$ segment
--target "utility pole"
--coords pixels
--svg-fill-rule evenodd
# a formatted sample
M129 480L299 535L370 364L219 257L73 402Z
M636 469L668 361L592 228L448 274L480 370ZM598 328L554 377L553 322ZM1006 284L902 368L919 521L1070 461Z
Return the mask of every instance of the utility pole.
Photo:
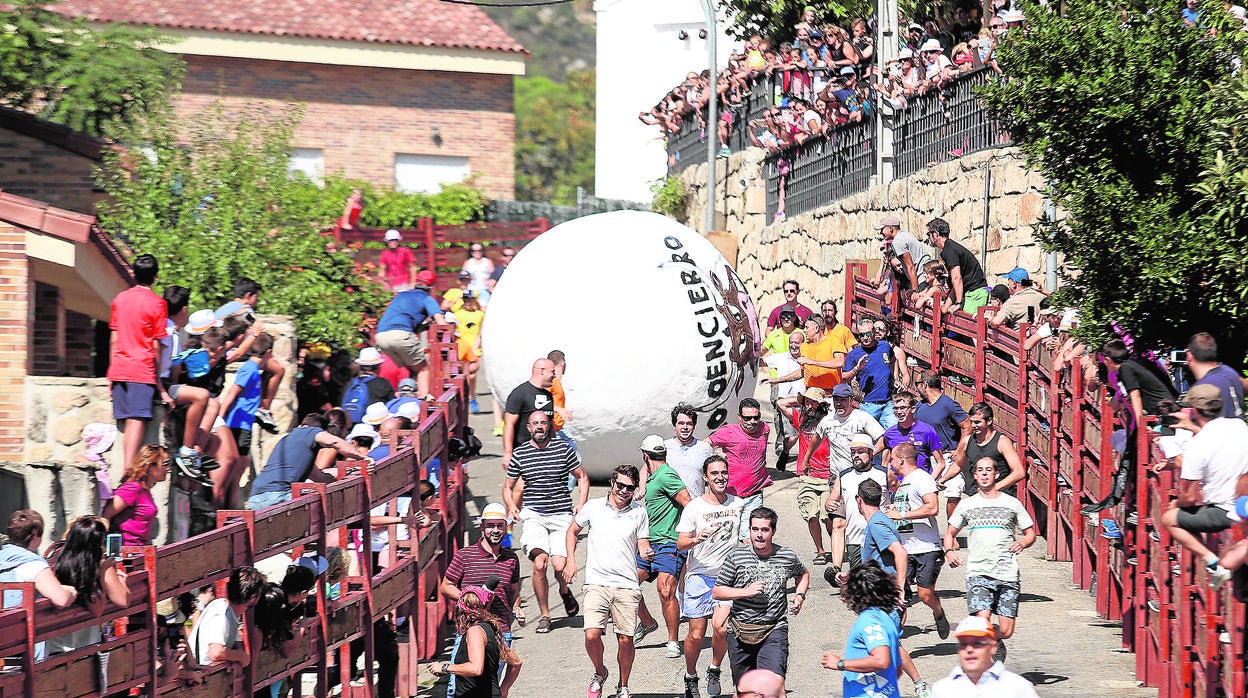
M709 72L709 97L707 108L706 126L708 143L707 156L706 210L704 217L704 234L709 233L714 229L715 215L716 166L719 148L718 138L717 89L718 74L717 69L717 24L714 0L700 0L705 15L707 27L707 41Z
M875 7L877 24L875 42L876 64L881 72L880 77L886 79L890 63L896 59L899 51L899 29L897 25L898 5L897 0L875 0ZM874 128L876 163L875 184L887 183L894 179L893 126L897 115L885 115L880 106L881 99L877 93L876 116Z

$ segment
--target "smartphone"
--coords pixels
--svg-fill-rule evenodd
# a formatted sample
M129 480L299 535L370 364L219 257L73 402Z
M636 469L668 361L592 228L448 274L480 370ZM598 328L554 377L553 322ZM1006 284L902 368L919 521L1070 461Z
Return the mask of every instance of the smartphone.
M121 556L122 538L122 534L108 534L106 541L106 545L105 556L114 559L119 559Z
M1183 364L1187 363L1185 350L1172 350L1169 355L1169 362L1173 364L1176 363Z

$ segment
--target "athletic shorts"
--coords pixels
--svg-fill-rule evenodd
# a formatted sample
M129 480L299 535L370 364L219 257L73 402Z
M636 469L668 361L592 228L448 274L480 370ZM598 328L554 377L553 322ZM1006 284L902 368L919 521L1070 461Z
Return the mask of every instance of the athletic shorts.
M989 611L1003 617L1016 618L1018 614L1020 582L1008 582L985 576L972 575L967 577L967 603L968 615L973 615L985 611Z
M644 571L647 575L646 581L654 581L659 573L666 573L674 577L679 577L687 557L687 553L678 550L675 543L665 543L652 546L655 556L653 560L647 561L639 555L636 556L636 566L639 571Z
M401 330L387 330L376 334L375 340L377 348L393 359L399 366L416 369L427 363L427 343L423 334Z
M961 498L964 494L964 478L960 472L957 476L945 483L938 483L940 487L940 493L947 498ZM942 467L947 468L954 464L955 458L954 451L956 448L943 451L944 463ZM933 471L933 476L938 478L943 474L943 470L940 472Z
M113 404L114 419L118 420L131 419L151 420L153 413L153 404L156 393L156 385L150 384L117 381L112 384L111 392Z
M731 605L732 601L718 601L713 598L712 593L716 577L696 573L685 576L683 593L681 595L681 614L688 618L706 618L712 616L716 607L722 605Z
M923 589L935 589L941 568L944 563L944 554L941 550L928 552L908 555L909 563L907 571L907 586L912 583Z
M823 506L830 490L827 479L803 475L799 478L799 487L796 497L799 513L805 521L821 519L828 519L829 515Z
M234 437L237 447L240 456L249 456L251 447L253 434L251 428L231 427L231 431Z
M862 563L862 545L858 544L847 544L845 546L844 557L845 561L849 563L850 567L856 566Z
M987 305L989 297L989 289L986 287L965 293L964 300L962 306L962 310L969 315L976 316L979 308Z
M1224 509L1215 505L1207 504L1180 508L1177 514L1177 523L1179 527L1194 533L1218 532L1230 528L1234 523L1228 516L1228 512Z
M584 628L596 628L605 630L608 617L610 617L616 635L631 636L636 632L638 612L641 596L641 589L627 589L597 585L586 584L583 588L583 600Z
M566 536L573 519L572 514L543 515L528 508L522 508L519 516L522 527L520 542L524 554L531 557L535 551L542 551L554 557L567 557Z

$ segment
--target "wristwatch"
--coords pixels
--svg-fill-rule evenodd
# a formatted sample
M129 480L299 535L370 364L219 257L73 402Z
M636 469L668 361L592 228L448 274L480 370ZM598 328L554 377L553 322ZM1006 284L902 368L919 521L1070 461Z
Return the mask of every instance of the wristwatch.
M844 671L845 669L845 664L843 658L842 660L838 660L836 668L840 671Z
M804 600L805 600L807 595L806 592L796 592L796 596L800 597Z
M449 662L445 662L440 666L439 673L445 675L449 674Z

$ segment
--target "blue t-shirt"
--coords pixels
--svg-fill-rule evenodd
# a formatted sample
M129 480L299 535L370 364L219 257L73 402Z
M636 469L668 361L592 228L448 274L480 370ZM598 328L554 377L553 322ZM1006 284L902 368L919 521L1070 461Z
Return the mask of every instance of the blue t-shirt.
M396 330L411 332L419 331L428 320L441 312L439 305L428 293L420 289L413 289L396 295L380 319L376 328L377 332Z
M1183 20L1190 23L1195 26L1200 24L1200 17L1201 13L1199 9L1185 8L1182 9L1181 13Z
M304 481L310 472L320 447L316 442L316 437L324 430L317 427L308 427L302 426L294 429L277 443L265 466L256 477L252 484L251 496L264 493L288 491L292 483Z
M865 658L871 654L871 650L884 646L889 648L891 663L887 669L864 674L847 670L843 672L843 695L847 698L862 696L872 698L899 697L898 670L900 663L899 641L900 635L897 623L891 615L878 608L870 607L859 614L849 633L843 657L848 660Z
M897 572L893 553L887 550L893 542L900 542L896 528L892 521L881 511L877 510L868 521L864 535L864 541L861 552L861 556L864 563L873 560L877 561L885 572L895 576Z
M389 444L383 443L373 448L369 453L369 457L375 461L379 461L389 456L391 450Z
M1223 403L1222 417L1237 418L1243 419L1244 389L1243 384L1238 375L1234 370L1224 364L1220 364L1208 371L1204 377L1197 381L1195 385L1212 385L1218 388L1221 392Z
M236 374L234 382L242 389L233 402L225 420L226 426L232 428L251 429L254 423L254 415L259 406L261 399L262 375L259 365L256 361L248 360L241 365Z
M887 341L879 341L870 351L866 350L860 345L851 350L845 360L846 367L852 369L863 356L868 357L863 370L856 375L859 384L864 394L864 401L874 403L886 402L890 399L892 391L892 347Z
M961 438L961 429L959 425L969 417L959 403L946 394L942 394L935 403L929 404L925 401L919 401L915 417L920 421L934 428L941 439L942 449L948 450L956 448Z
M934 451L943 449L941 439L934 428L920 421L916 421L909 429L904 429L898 424L891 427L885 431L884 438L885 446L891 449L902 443L910 443L915 446L917 453L917 464L919 468L929 473L933 472L932 455ZM942 462L939 466L943 472L944 465Z
M393 415L398 413L398 409L403 405L409 403L415 403L419 409L420 403L419 399L413 396L404 396L398 396L386 403L386 406L389 413Z

